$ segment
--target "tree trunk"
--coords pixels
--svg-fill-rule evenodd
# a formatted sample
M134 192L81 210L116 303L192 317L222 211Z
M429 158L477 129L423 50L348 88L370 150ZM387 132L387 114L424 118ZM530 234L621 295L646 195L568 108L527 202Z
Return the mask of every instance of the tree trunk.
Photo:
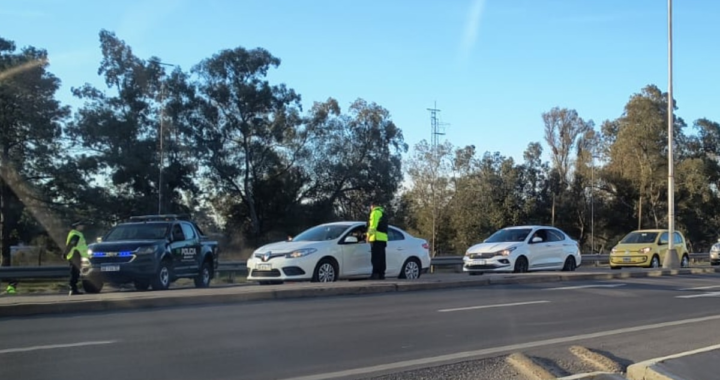
M551 217L551 226L555 227L554 226L555 220L555 215L556 197L554 193L553 194L552 204Z
M638 230L642 229L642 203L643 197L641 196L639 197L638 208Z

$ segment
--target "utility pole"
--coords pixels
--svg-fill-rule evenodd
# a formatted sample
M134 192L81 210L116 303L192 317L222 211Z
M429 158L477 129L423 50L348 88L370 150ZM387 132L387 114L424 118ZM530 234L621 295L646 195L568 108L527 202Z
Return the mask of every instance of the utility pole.
M672 53L672 0L668 0L667 4L668 48L668 107L667 111L668 115L668 251L664 258L662 266L666 269L671 269L679 267L679 260L675 246L674 232L675 228L674 185L674 162L673 143L674 109L672 63L673 54Z
M163 194L163 180L164 158L164 130L165 108L165 96L166 86L164 78L165 74L163 70L160 75L161 86L160 97L160 109L158 138L159 140L159 155L158 178L158 214L162 214ZM164 66L174 67L177 65L161 62L158 60L151 60L151 62Z
M440 111L437 107L437 103L435 102L434 107L429 109L431 117L431 137L432 163L433 167L432 169L433 177L431 181L432 211L432 237L431 241L432 257L435 257L436 253L436 241L437 229L436 225L437 213L437 208L436 185L438 174L437 172L439 167L438 142L438 136L445 135L443 125L439 121L438 114Z

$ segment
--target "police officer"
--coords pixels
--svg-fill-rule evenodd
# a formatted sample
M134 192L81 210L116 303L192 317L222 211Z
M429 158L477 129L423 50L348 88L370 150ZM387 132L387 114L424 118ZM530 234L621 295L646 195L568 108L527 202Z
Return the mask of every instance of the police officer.
M385 279L386 263L386 249L388 238L388 225L387 218L382 207L377 206L374 201L371 205L371 210L369 218L368 229L366 241L371 244L371 261L373 269L371 279Z
M66 242L66 247L64 253L66 259L70 265L70 280L69 284L71 289L68 295L76 295L81 294L77 287L77 283L79 280L82 257L88 257L88 247L82 231L84 230L85 224L82 220L71 224L72 228L67 237Z

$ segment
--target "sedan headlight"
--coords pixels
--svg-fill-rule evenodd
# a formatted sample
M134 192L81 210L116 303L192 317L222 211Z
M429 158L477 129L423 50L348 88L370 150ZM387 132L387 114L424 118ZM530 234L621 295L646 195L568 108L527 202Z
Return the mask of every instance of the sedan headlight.
M311 248L307 248L305 249L299 249L292 252L286 255L287 258L298 258L306 256L313 253L317 251L317 249Z
M720 245L718 244L714 244L711 249L711 252L720 252Z
M156 251L156 247L154 246L147 246L149 247L144 247L140 248L137 250L137 254L151 254L155 252Z
M517 247L515 246L496 252L495 253L496 256L509 256Z

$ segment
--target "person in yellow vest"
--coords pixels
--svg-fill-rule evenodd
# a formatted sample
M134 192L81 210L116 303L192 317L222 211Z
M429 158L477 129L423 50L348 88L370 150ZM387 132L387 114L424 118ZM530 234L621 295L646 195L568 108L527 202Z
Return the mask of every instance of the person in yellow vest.
M63 255L70 265L70 280L69 284L71 289L68 295L76 295L81 294L77 287L77 283L79 280L82 257L88 257L88 247L82 231L84 230L85 224L82 220L71 224L72 228L67 237L66 242L66 247Z
M386 249L388 238L388 224L384 209L380 206L376 206L374 201L371 205L371 210L369 218L366 241L371 244L371 261L373 269L371 279L385 279L386 263Z

